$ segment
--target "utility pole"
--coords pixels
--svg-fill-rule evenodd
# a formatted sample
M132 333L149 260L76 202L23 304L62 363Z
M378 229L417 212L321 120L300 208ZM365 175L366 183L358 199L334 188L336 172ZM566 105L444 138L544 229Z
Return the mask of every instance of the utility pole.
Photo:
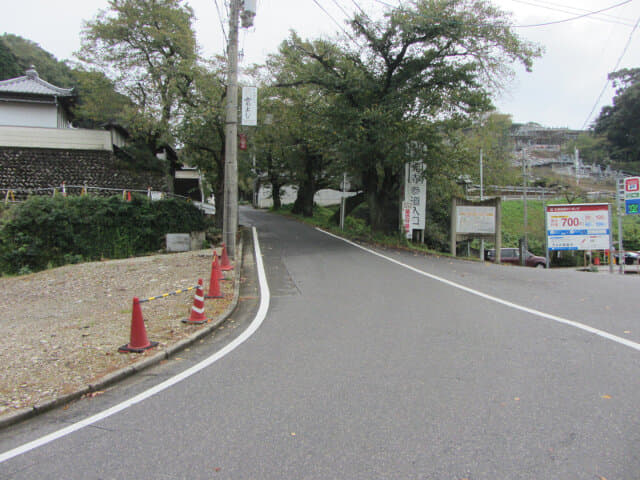
M526 160L525 149L523 148L522 162L523 172L523 203L524 225L524 232L522 248L520 249L521 255L521 265L524 266L526 261L525 256L528 249L528 244L527 233L528 227L527 204L527 194L528 182L526 168Z
M484 201L483 188L483 151L484 150L480 149L480 156L479 161L480 165L480 202ZM480 239L480 260L483 261L484 259L484 251L485 247L484 243L484 239Z
M623 217L625 213L624 200L625 192L624 179L624 175L621 173L617 180L617 200L618 216L617 214L618 222L618 247L617 252L618 256L619 274L625 274L625 255L623 241ZM610 248L610 265L613 265L613 252Z
M223 240L227 248L228 255L235 260L238 220L238 194L237 171L237 132L238 114L237 102L238 80L238 40L240 0L230 0L229 41L227 49L227 78L225 144L224 208L223 219Z

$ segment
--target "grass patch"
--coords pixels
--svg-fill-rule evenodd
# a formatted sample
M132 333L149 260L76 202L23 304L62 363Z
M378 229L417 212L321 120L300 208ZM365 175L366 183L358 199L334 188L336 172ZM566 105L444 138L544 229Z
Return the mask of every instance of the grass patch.
M408 250L442 256L451 256L450 252L443 252L428 248L425 244L412 243L399 233L391 235L373 232L357 209L345 219L345 226L344 230L330 220L339 209L338 205L328 207L314 206L313 217L306 217L291 213L292 205L286 205L274 212L323 229L353 241L389 248ZM543 200L527 199L527 233L529 250L536 255L545 256L545 237L544 220L545 204L567 204L566 199ZM518 247L520 238L524 235L524 205L522 200L502 201L502 247ZM640 215L628 215L623 218L624 246L625 250L640 250ZM617 242L617 212L614 204L612 211L613 239ZM479 250L480 240L474 240L471 244L471 249ZM578 252L575 261L569 263L581 263L583 252ZM457 257L478 260L478 254L469 257L459 256ZM485 241L485 248L493 248L493 243ZM578 200L573 203L603 203ZM564 263L557 259L558 264ZM571 260L567 258L564 262Z
M340 229L340 226L334 223L331 219L335 213L339 210L339 206L320 207L314 204L313 217L305 217L301 215L291 213L292 205L286 205L278 210L271 209L272 212L292 218L312 226L318 227L340 236L356 242L369 244L385 248L390 248L417 251L437 255L451 256L450 254L437 251L429 248L423 244L417 244L411 242L399 233L392 235L377 232L373 232L364 219L351 216L346 216L344 224L344 230Z

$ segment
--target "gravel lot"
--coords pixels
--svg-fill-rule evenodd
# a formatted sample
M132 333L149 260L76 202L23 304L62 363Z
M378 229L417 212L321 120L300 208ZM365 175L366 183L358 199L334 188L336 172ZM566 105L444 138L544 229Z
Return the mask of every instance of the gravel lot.
M2 368L0 379L0 416L24 407L29 407L75 391L109 373L143 359L190 335L203 326L185 325L181 320L189 316L195 290L141 304L149 340L161 342L159 346L142 354L120 354L117 347L129 343L133 297L148 298L196 285L199 277L204 280L206 294L210 278L212 254L211 249L205 250L72 265L24 276L0 278L0 364ZM233 282L225 281L220 283L225 299L207 300L205 306L207 316L214 318L226 310L233 297Z

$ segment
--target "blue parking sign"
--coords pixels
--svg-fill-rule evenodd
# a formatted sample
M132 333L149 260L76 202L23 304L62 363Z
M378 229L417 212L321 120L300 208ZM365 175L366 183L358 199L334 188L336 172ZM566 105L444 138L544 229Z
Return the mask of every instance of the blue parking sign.
M634 199L629 199L625 200L625 213L628 214L640 214L640 198L632 198Z

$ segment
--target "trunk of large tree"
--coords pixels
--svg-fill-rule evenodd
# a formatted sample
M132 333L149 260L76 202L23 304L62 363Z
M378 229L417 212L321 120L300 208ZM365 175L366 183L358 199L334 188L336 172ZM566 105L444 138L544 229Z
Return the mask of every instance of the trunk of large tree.
M303 177L298 186L297 196L292 209L292 213L301 214L306 217L313 217L313 211L314 196L319 187L316 180L317 166L321 164L321 157L312 153L305 149L304 168L304 172Z
M354 210L367 199L363 192L361 192L356 195L351 197L346 197L345 208L345 218ZM331 220L332 223L339 224L340 222L340 209L332 215Z
M310 217L313 216L313 206L315 191L313 181L310 182L305 180L299 187L297 192L297 196L292 209L292 213L297 214L301 214L306 217Z
M364 183L367 202L369 209L369 218L372 231L379 232L392 233L397 230L399 218L398 197L399 176L393 172L391 168L385 168L381 176L376 169L371 167L366 173L364 177Z
M280 192L282 185L278 182L274 180L271 182L272 190L273 208L274 210L278 210L282 207L280 196Z

